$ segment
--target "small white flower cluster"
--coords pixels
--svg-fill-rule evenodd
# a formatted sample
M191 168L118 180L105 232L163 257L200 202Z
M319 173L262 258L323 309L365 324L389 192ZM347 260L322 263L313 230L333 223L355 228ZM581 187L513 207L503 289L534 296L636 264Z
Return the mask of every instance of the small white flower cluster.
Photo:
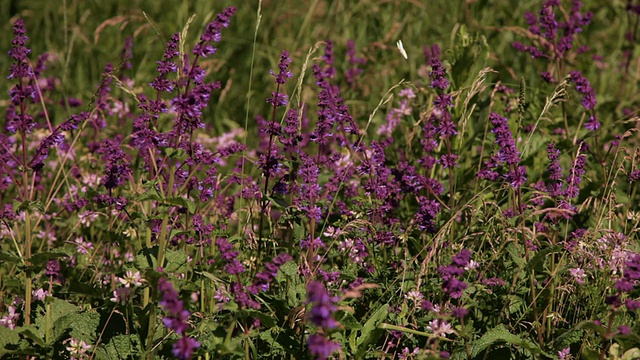
M125 304L131 300L135 291L135 288L141 286L145 280L141 276L139 271L134 272L131 270L127 270L124 277L116 277L117 280L122 286L113 291L113 296L110 300L117 303Z
M91 354L88 352L93 346L88 344L84 341L73 338L71 338L64 341L65 344L67 344L66 349L71 355L70 359L74 360L89 359Z

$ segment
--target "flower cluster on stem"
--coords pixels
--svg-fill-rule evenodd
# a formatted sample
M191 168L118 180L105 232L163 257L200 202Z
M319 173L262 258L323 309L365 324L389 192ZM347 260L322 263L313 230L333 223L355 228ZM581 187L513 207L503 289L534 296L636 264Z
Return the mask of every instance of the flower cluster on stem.
M193 353L201 344L194 339L185 335L186 331L190 330L190 326L187 321L191 313L184 308L184 303L179 297L178 293L174 288L171 282L167 278L163 277L158 280L158 289L162 296L159 305L164 309L167 314L163 319L163 323L167 328L176 332L181 338L174 343L172 353L178 358L183 360L190 359Z
M484 162L484 167L478 173L478 177L489 180L495 181L501 178L515 189L517 189L524 185L527 179L525 166L520 166L520 152L517 150L515 142L508 124L508 119L494 112L489 115L489 119L494 128L490 131L495 134L496 143L499 147L499 151L488 160ZM497 170L503 165L507 167L506 173L501 175Z
M338 326L337 321L331 316L336 309L335 303L338 299L330 296L322 283L317 281L311 281L307 286L307 303L312 305L308 317L311 322L319 328L316 332L308 337L307 344L310 353L317 359L323 360L328 358L332 353L340 349L340 344L334 341L330 341L327 337L325 332Z

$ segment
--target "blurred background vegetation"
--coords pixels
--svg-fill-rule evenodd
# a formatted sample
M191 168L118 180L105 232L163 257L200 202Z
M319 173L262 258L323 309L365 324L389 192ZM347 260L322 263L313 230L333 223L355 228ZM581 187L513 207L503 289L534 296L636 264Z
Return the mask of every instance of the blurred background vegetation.
M538 74L542 68L534 72L529 68L542 66L536 61L511 49L513 40L529 43L518 31L527 27L524 17L525 10L537 12L543 0L513 1L507 0L312 0L263 0L262 5L262 20L257 32L249 117L266 112L265 98L275 89L268 69L276 67L280 52L287 49L292 55L294 74L298 76L307 53L317 42L330 38L335 42L336 68L346 70L348 64L345 53L347 40L354 38L359 56L367 58L357 91L344 92L355 118L365 119L388 89L402 79L417 80L419 67L425 62L421 51L424 45L439 44L447 58L456 57L448 52L464 30L473 38L482 34L488 45L488 55L479 62L500 71L494 79L517 88L520 77L525 76L529 87L548 86L540 81ZM118 67L125 38L132 35L134 44L133 68L126 75L134 79L139 89L155 77L155 61L161 58L166 41L172 33L181 31L191 16L196 16L189 30L189 44L194 44L207 23L226 6L235 5L239 10L225 31L217 53L201 64L211 70L209 80L221 80L224 91L215 93L205 118L220 132L243 124L247 107L247 96L259 1L234 1L67 0L0 1L0 16L4 34L0 49L5 53L9 50L13 22L18 16L25 19L33 61L45 50L55 56L49 67L61 80L59 86L64 94L88 102L100 81L103 68L109 61ZM599 103L615 112L619 107L619 85L624 74L613 76L605 68L620 67L623 51L629 47L623 35L632 29L634 20L625 11L626 0L596 1L585 1L585 9L594 11L594 20L577 39L592 48L584 56L601 55L601 61L575 61L575 65L591 80L599 97ZM631 71L632 77L624 90L632 100L637 92L637 71ZM409 55L408 62L400 56L395 45L401 38ZM0 57L0 72L7 75L10 57ZM309 67L306 84L313 84L312 73ZM344 91L348 83L337 80ZM457 69L459 77L465 63ZM569 1L562 1L565 7L570 7ZM293 91L294 81L287 91ZM9 84L1 87L8 90Z

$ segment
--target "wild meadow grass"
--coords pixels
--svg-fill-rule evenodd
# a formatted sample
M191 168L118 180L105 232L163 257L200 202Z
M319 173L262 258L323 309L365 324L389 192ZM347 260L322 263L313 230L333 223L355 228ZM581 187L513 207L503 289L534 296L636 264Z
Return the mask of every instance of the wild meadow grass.
M0 142L0 357L15 359L640 359L640 303L638 83L640 72L637 50L640 4L635 1L347 1L188 2L183 1L8 1L2 6L5 95L0 101L4 116Z

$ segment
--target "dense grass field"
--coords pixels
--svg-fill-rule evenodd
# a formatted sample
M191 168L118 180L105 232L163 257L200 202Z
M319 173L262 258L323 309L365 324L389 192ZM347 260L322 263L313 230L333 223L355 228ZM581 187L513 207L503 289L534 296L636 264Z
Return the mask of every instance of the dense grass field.
M509 0L213 1L154 1L8 0L0 4L3 88L0 140L0 359L640 359L640 213L639 58L640 1Z

